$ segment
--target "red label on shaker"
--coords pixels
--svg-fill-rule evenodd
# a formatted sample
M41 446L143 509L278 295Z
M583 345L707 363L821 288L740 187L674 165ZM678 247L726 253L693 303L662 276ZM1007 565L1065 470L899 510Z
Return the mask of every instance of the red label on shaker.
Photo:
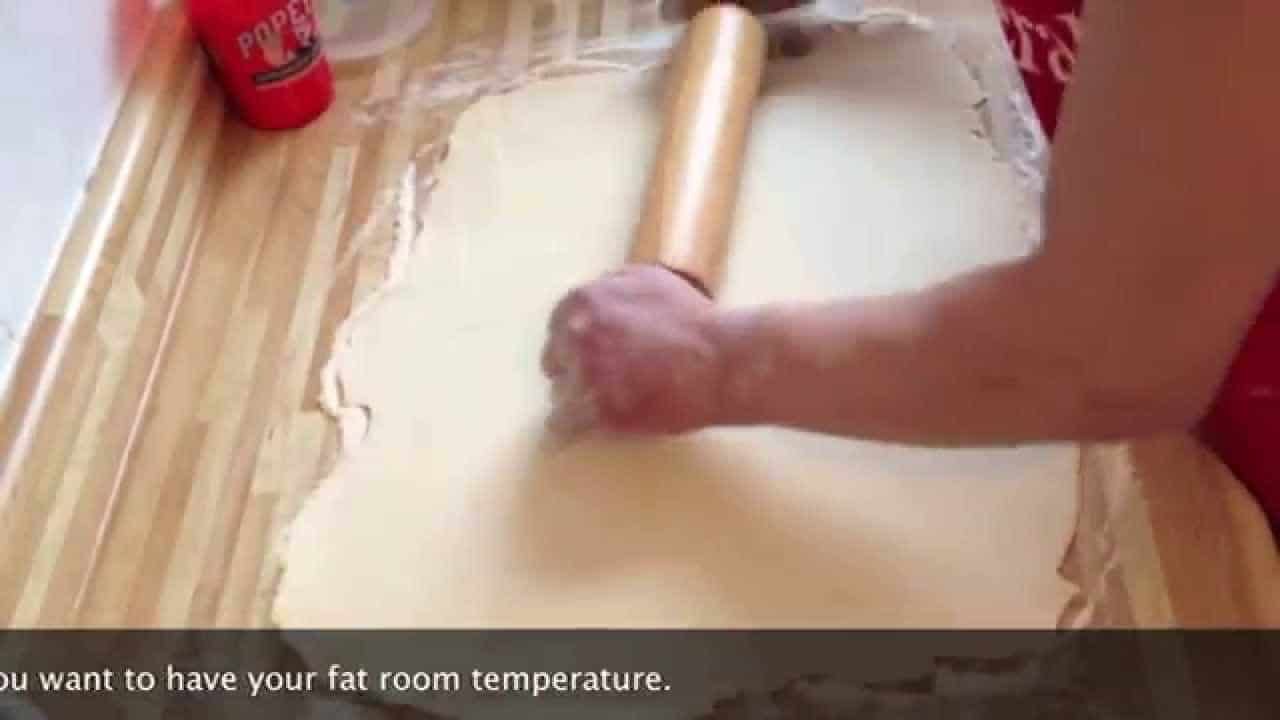
M303 126L322 114L332 102L334 93L332 72L322 50L313 0L186 0L193 27L233 105L241 117L251 125L264 129L283 129Z

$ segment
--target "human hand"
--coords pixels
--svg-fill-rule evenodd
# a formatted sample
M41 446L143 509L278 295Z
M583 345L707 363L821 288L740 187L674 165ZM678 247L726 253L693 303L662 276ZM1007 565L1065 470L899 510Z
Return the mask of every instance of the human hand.
M552 382L557 405L556 420L575 426L594 424L606 430L671 434L695 430L713 423L717 416L724 363L716 337L716 310L711 301L680 276L659 266L631 266L569 293L553 311L541 365Z

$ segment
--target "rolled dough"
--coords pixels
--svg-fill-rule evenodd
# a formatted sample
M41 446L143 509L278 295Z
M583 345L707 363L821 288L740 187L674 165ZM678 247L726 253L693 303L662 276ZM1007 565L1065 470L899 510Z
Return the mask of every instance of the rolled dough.
M549 397L537 363L549 310L567 289L617 267L625 256L660 126L658 72L597 74L540 82L510 94L482 99L461 116L402 289L385 297L356 325L341 377L348 402L370 408L370 428L309 501L289 532L274 619L285 628L380 627L1053 627L1072 590L1056 571L1075 524L1077 451L1070 447L940 450L897 447L767 428L715 430L677 439L592 439L561 446L543 432ZM924 286L977 266L1022 255L1035 245L1027 230L1035 206L979 133L979 88L946 46L927 31L906 27L874 34L833 34L813 56L771 66L755 123L723 299L729 305L895 291Z

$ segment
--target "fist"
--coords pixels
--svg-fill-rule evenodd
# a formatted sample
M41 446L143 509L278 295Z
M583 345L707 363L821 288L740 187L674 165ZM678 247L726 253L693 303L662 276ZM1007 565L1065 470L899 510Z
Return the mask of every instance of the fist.
M632 266L569 293L552 313L542 362L544 371L553 384L559 415L574 424L594 423L609 431L673 434L695 430L713 423L717 415L723 363L716 338L716 311L711 301L680 276L658 266Z

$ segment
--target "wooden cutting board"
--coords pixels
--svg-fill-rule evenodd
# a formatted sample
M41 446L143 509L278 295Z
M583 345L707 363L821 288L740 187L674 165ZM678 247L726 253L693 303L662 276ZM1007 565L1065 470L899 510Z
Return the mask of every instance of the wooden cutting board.
M437 116L404 110L406 97L425 86L432 63L450 49L479 41L503 49L498 58L522 60L530 27L565 29L568 45L600 35L631 32L657 22L633 0L585 0L581 3L440 1L435 20L422 38L373 62L338 69L338 105L306 130L281 134L257 133L228 118L179 12L165 11L105 149L0 411L0 624L21 627L255 627L265 625L277 576L270 549L336 453L334 427L318 406L319 377L339 324L384 276L393 235L391 199L405 165L445 131ZM1280 626L1280 567L1260 514L1233 477L1188 437L1172 437L1084 450L1081 529L1064 571L1087 588L1093 625Z

